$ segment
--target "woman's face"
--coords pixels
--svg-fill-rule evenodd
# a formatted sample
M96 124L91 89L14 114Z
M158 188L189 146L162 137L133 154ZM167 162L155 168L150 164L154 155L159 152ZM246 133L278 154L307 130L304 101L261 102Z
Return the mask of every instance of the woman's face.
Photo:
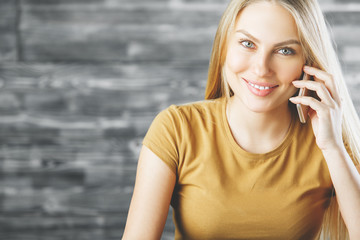
M301 78L304 61L302 49L298 36L297 28L294 20L289 12L279 5L267 2L259 2L247 6L239 15L235 24L235 27L228 41L228 45L226 59L224 64L226 77L229 85L234 93L234 101L239 101L250 110L256 112L265 112L273 110L279 107L287 107L288 99L296 93L296 88L292 85L292 81Z

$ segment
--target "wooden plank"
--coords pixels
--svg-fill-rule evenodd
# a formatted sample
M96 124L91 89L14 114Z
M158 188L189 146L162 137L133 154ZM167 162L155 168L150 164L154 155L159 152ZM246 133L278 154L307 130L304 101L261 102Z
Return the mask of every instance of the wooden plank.
M0 7L0 11L1 15L0 16L0 31L13 31L15 30L16 18L16 8L15 1L6 1L2 2L1 0Z
M69 106L68 102L67 97L64 93L58 90L52 91L35 90L27 93L23 97L25 111L35 112L39 112L38 111L51 113L52 112L57 115L62 113L67 114Z
M66 233L66 229L87 228L85 229L95 228L106 227L106 215L102 214L74 214L70 215L60 213L56 214L42 214L31 212L27 213L29 214L24 214L17 216L12 217L7 215L9 221L4 221L5 219L1 216L0 220L2 227L9 230L9 231L17 229L18 231L23 230L40 230L63 229ZM112 216L109 214L110 218Z
M0 6L0 43L1 41L0 48L0 61L16 61L18 52L17 54L16 24L16 13L17 11L15 1L5 0L6 1L1 1Z
M51 145L55 144L58 138L59 130L52 128L41 128L24 123L17 124L15 123L11 124L0 124L0 144L12 146L10 145L14 144L20 146L30 146L33 144L37 144L45 146L46 145Z
M220 3L224 4L225 7L229 2L229 0L182 0L182 2L187 3L199 3L203 4L210 3Z
M347 3L358 3L358 1L356 0L336 0L334 1L342 4Z
M47 8L24 8L21 27L25 60L34 61L62 61L66 60L77 61L134 61L155 60L162 61L175 59L198 60L207 60L211 49L211 44L216 30L216 26L220 16L220 11L210 12L203 11L183 10L164 6L159 9L145 8L123 9L115 9L104 6L97 8L68 8L64 9L51 5Z
M122 1L114 0L22 0L22 4L27 5L77 5L81 4L86 5L90 4L109 5L113 6L120 5L124 3L131 3L138 2L143 4L144 0L120 0ZM158 2L165 3L169 2L169 0L151 0L150 3L154 3ZM11 0L7 0L5 1L9 1Z
M195 5L182 5L178 6L159 4L152 5L148 3L140 5L125 5L122 3L118 6L99 5L95 6L89 5L72 6L67 8L56 5L41 6L33 5L24 7L22 14L22 29L28 29L49 26L59 27L84 26L108 27L108 30L126 28L146 26L146 27L159 28L164 30L164 28L179 27L206 28L213 27L220 19L222 12L217 8L206 10L206 4L201 8L196 5L195 8L190 8Z
M41 189L45 188L62 189L84 185L85 177L84 170L76 167L69 168L49 169L50 170L40 168L36 169L21 169L11 170L3 169L1 172L3 179L11 179L15 177L23 178L29 180L31 184L31 189ZM9 200L9 204L13 204L13 202Z
M17 58L16 40L15 34L14 33L10 33L3 32L0 36L0 42L2 43L0 46L0 60L3 61L15 61ZM1 11L0 13L1 15Z
M122 30L112 29L111 32L107 29L90 29L92 37L86 33L86 28L81 27L70 29L61 29L60 28L23 30L23 36L24 60L31 61L121 61L129 62L140 61L201 61L209 59L211 49L213 32L204 31L189 31L191 32L173 30L166 33L154 30ZM196 41L191 40L196 39Z
M71 228L70 227L65 229L63 228L59 229L37 230L26 230L18 231L14 230L10 231L0 231L0 239L22 240L26 239L27 240L75 240L73 239L90 240L94 239L99 240L116 240L121 239L122 234L122 230L118 228L103 228L99 227L85 228L87 227Z
M171 64L154 63L148 64L74 65L51 65L47 64L19 65L7 64L0 66L0 79L3 83L3 89L9 94L3 98L10 98L14 95L18 101L17 105L24 106L25 110L34 117L43 115L78 121L84 120L86 116L91 117L106 116L110 118L118 117L137 116L141 113L146 114L157 112L181 98L193 95L198 100L202 99L206 82L207 68L207 63L183 63ZM177 91L180 87L183 91Z
M102 3L102 4L106 2L106 0L23 0L21 1L23 5L36 5L34 6L42 5L46 5L55 6L60 5L79 4L87 4L98 3Z
M341 49L345 46L350 46L348 45L357 46L360 38L360 27L356 26L344 25L340 26L333 26L332 29L334 37L334 39L340 49Z
M55 218L52 223L59 227L64 223L61 219L57 222L56 218L58 215L74 219L81 218L101 216L105 217L109 214L113 214L118 216L122 216L127 212L130 202L132 191L123 191L132 188L120 186L120 182L115 185L115 181L112 186L101 186L89 188L81 188L74 185L62 189L49 187L45 190L39 191L35 189L13 189L5 191L2 197L2 201L1 212L10 216L23 215L26 217L25 213L38 212L40 210L44 213L51 219ZM10 229L14 227L14 223L18 229L29 228L42 228L55 227L44 224L46 219L40 219L29 226L26 222L11 223L3 225L0 216L0 222L1 226ZM109 227L114 226L112 222L106 222L103 227ZM73 227L80 226L75 222ZM91 224L87 222L86 224Z
M29 140L35 138L29 132L25 132L18 136L4 136L8 141L1 144L1 149L0 156L2 160L2 168L7 171L33 171L39 169L46 170L63 169L61 168L70 169L80 167L87 169L92 166L103 166L105 169L114 167L119 168L118 172L119 176L123 176L122 168L129 170L134 169L134 165L138 157L142 139L144 135L120 136L110 138L98 138L94 140L90 139L68 140L61 137L53 137L53 141L59 142L62 144L55 144L47 143L46 145L38 142ZM44 134L44 131L39 131L39 134ZM130 164L128 167L123 164Z
M353 26L351 27L357 26L360 21L360 12L358 11L345 11L347 12L341 11L334 11L325 13L326 20L333 26L338 25L348 25Z
M348 87L349 92L354 104L355 108L356 109L359 116L360 116L360 97L359 93L360 85L360 66L358 62L352 62L354 63L350 63L343 66L343 70L346 83ZM355 55L357 54L355 53L351 53Z
M22 110L22 105L21 100L16 94L9 92L4 91L0 91L0 114L4 116L5 115L13 115L20 114Z
M85 93L96 89L103 90L139 90L163 87L168 87L179 82L203 85L206 80L208 60L201 62L194 62L160 63L152 62L148 63L118 64L114 63L102 64L44 64L30 63L26 64L0 63L0 82L2 89L7 91L28 92L32 92L35 90L52 91L56 90L63 91L73 90Z
M10 0L2 0L0 3L0 8L2 9L8 7L12 7L16 5L16 1Z
M342 53L341 55L341 59L346 62L353 63L360 63L360 46L344 46L346 47L341 47Z

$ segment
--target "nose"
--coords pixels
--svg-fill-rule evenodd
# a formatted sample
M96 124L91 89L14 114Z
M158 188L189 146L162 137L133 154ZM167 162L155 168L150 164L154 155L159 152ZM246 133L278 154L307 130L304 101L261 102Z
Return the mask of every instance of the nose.
M255 59L254 57L253 68L254 74L259 77L265 77L270 76L272 72L270 67L270 63L271 57L270 55L265 53L266 52L258 52L256 55Z

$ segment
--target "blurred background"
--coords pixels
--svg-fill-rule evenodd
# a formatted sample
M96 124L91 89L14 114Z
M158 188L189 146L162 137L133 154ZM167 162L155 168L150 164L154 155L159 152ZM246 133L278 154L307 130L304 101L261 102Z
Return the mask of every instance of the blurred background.
M142 140L151 122L158 112L171 104L178 104L203 99L211 47L218 22L228 0L0 0L0 239L11 240L65 240L76 239L109 240L121 238L133 189L137 160ZM358 112L360 112L360 0L321 0L321 5L331 25L346 79ZM173 239L173 227L170 213L162 239Z

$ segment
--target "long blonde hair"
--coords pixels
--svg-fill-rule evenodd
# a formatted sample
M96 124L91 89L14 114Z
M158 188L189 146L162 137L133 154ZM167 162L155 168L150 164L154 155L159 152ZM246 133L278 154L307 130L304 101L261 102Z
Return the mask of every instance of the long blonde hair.
M302 47L305 53L306 62L310 65L316 66L321 69L331 74L335 80L339 93L341 97L343 113L342 118L342 125L343 141L355 165L359 164L360 154L360 122L354 106L348 92L337 55L329 31L328 27L318 3L316 0L231 0L220 21L215 37L208 72L208 80L205 95L205 99L213 99L223 97L229 97L232 93L226 81L226 77L223 71L223 66L226 59L227 43L229 36L235 25L237 17L242 9L255 2L264 1L269 1L279 4L290 12L294 18L298 29L299 37ZM326 239L335 239L339 240L348 239L348 233L340 213L336 199L332 198L324 217L321 238Z

